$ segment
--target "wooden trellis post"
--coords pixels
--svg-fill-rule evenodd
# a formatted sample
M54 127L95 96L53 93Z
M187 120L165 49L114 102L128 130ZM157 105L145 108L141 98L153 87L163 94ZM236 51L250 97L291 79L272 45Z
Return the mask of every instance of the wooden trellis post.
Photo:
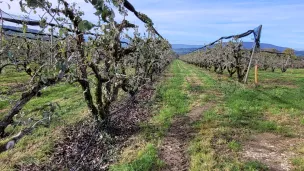
M51 58L50 63L52 66L53 62L53 27L51 27L51 38L50 36L51 42Z
M2 47L3 35L3 20L2 11L0 8L0 15L1 19L0 17L1 22L1 26L0 35L1 39L0 40L0 49Z
M245 77L244 81L245 85L247 82L250 69L252 61L256 48L256 44L255 42L254 46L251 56L248 67Z
M262 25L261 25L257 28L258 30L258 32L254 32L255 38L255 42L252 53L250 59L247 71L245 76L244 83L246 84L248 80L248 77L252 61L254 54L256 49L259 48L259 44L257 43L259 43L262 29ZM256 66L257 68L257 65Z
M257 87L258 83L258 64L256 60L255 69L255 84Z

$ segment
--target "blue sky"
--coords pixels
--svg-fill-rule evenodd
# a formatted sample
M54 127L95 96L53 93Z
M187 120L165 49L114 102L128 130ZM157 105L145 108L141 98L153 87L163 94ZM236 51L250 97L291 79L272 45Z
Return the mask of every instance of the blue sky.
M298 49L304 49L304 0L213 0L128 0L134 5L137 10L146 14L152 19L157 30L167 39L172 43L179 44L206 44L222 36L241 33L254 28L261 24L263 25L261 42ZM83 0L75 0L79 2L82 10L86 13L86 18L90 20L97 20L92 14L92 8L85 4ZM16 14L20 14L16 1L9 10L4 7L0 7L4 10ZM144 29L143 24L131 13L127 18L141 27L142 31ZM244 39L244 41L252 41L252 37ZM8 2L10 0L3 0Z
M298 0L242 0L130 0L135 4L139 11L142 11L152 18L157 29L172 43L199 44L208 43L222 36L226 36L243 32L256 27L261 24L263 25L262 37L261 42L300 49L304 49L304 0ZM251 41L251 37L243 40Z

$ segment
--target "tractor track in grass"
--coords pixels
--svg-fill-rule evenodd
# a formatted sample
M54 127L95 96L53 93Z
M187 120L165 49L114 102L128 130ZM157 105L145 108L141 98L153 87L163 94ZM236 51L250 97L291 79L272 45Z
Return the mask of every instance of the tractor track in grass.
M209 110L214 105L211 101L201 106L199 105L190 105L194 107L192 107L191 111L184 115L179 115L175 117L172 121L171 126L162 141L162 143L159 149L159 156L163 162L164 160L165 166L160 170L169 171L184 171L189 170L190 157L187 151L189 146L190 141L194 138L198 131L198 130L193 127L193 123L199 121L203 115L205 111ZM192 86L202 86L202 82L192 70L188 70L191 72L185 76L186 84L191 87ZM194 96L198 96L198 94L194 92L188 92L189 95ZM197 100L193 100L192 104L197 104ZM186 69L184 65L183 64L183 69Z
M173 119L172 124L163 140L160 148L160 152L159 156L165 163L164 171L183 171L188 170L189 166L189 155L187 154L187 150L190 140L194 138L197 131L196 129L192 127L192 124L197 121L202 117L204 112L211 108L213 105L212 103L208 103L201 107L197 107L195 108L185 116L178 116Z

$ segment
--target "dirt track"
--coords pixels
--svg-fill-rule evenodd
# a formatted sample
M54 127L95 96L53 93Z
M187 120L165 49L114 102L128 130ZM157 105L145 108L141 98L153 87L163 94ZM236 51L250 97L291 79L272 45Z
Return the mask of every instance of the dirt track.
M159 157L164 161L166 165L163 169L165 171L184 171L188 170L189 166L189 157L187 153L187 149L189 141L194 137L197 132L192 126L193 122L199 121L205 111L209 109L212 106L209 104L204 105L206 106L200 107L195 108L185 116L179 116L174 119L171 126L162 142L163 142L160 148Z

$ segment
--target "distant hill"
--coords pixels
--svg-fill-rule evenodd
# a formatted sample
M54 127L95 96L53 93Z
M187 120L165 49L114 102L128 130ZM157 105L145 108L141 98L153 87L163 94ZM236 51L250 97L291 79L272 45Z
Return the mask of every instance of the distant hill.
M201 45L195 45L177 44L172 44L172 47L175 52L180 55L186 54L195 50L203 46ZM282 47L270 44L265 43L261 43L261 48L264 49L271 49L269 48L275 49L281 52L282 52L288 47ZM253 42L243 42L243 47L247 49L251 49L253 46ZM304 56L304 51L298 51L296 50L295 52L297 56Z
M189 53L190 52L192 52L198 49L196 48L173 48L173 51L179 55L183 55Z
M203 46L201 45L193 45L179 44L171 44L173 49L182 49L195 48L199 48Z
M304 51L297 51L295 52L298 57L304 58Z

